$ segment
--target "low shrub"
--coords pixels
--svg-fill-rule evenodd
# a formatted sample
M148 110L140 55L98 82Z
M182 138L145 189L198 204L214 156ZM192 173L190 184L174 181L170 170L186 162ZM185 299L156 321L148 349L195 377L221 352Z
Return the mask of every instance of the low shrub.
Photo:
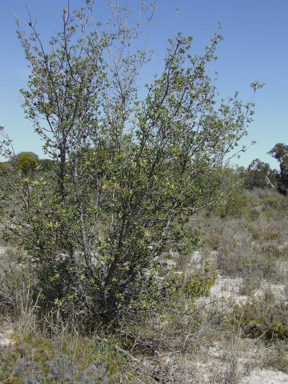
M221 238L220 235L213 233L209 234L205 239L205 242L208 247L209 247L214 251L219 250L221 242Z
M232 218L245 216L250 214L251 212L251 203L248 196L244 194L240 194L224 200L222 204L217 206L213 209L213 213L222 218Z
M276 265L270 258L263 254L256 252L242 253L241 250L237 250L236 248L233 250L227 248L223 252L219 252L219 255L217 257L217 265L220 270L226 274L235 277L245 277L252 276L260 278L264 278L271 277L276 271Z
M73 337L58 338L54 340L49 338L33 334L26 334L24 338L20 338L17 334L14 334L13 344L4 348L0 349L0 360L1 364L0 375L0 381L18 384L23 383L53 383L90 384L101 383L134 382L133 375L131 375L131 381L123 376L123 366L126 360L123 356L112 347L104 342L101 343L96 340Z
M255 201L258 201L266 198L275 197L277 198L282 196L274 189L268 188L253 188L255 189L245 191L245 194Z
M234 317L232 321L234 323L240 325L246 337L257 338L261 337L265 339L288 339L288 309L286 304L276 304L273 299L273 295L270 294L265 297L255 298L243 305L236 305L234 309Z
M285 252L275 244L271 243L267 243L260 246L260 252L266 255L270 258L278 259L284 256Z
M179 302L184 295L187 299L192 298L194 299L200 296L204 296L208 294L211 288L214 284L218 276L208 261L204 268L188 276L183 273L172 273L167 280L164 285L165 289L169 295L168 296L171 300L175 299Z
M270 227L267 225L262 226L262 225L256 227L250 224L249 223L247 227L250 232L254 240L262 239L267 242L270 241L278 239L281 236L282 232L280 229L274 229Z
M237 233L233 235L228 235L229 228L224 230L224 233L210 233L205 239L206 244L211 250L218 251L215 255L217 267L222 273L235 277L243 277L247 278L252 275L259 278L271 277L276 272L276 265L273 256L276 255L277 250L273 248L274 253L272 251L272 246L264 251L264 246L260 247L256 245L252 246L249 241L249 234L246 235L246 243L242 236L245 237L245 232L238 238Z
M272 197L267 197L261 200L261 205L266 209L273 208L275 209L280 207L283 201L283 197L270 196Z

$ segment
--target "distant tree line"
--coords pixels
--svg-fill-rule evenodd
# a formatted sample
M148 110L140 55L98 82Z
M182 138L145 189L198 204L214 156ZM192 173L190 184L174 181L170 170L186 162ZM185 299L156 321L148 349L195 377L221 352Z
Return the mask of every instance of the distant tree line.
M25 176L30 177L34 176L35 172L40 171L47 171L51 170L54 162L50 159L39 159L39 156L33 152L21 152L14 157L9 160L5 162L0 162L0 172L7 172L10 170L16 169L21 170Z
M250 165L246 169L243 167L239 167L238 171L240 175L244 181L244 187L247 189L259 188L274 187L283 195L287 195L288 191L288 145L284 145L283 143L278 143L268 152L271 156L278 160L280 166L280 170L271 169L268 163L263 162L258 158L252 161Z
M258 158L253 160L247 168L242 167L238 167L237 171L241 179L243 179L244 184L244 188L248 189L259 188L264 188L271 187L277 189L281 194L286 195L288 194L288 145L284 145L283 143L278 143L267 153L279 161L280 170L271 169L269 164L262 161ZM50 159L39 159L39 156L33 152L21 152L6 162L0 162L0 172L6 172L13 169L18 168L28 177L33 177L36 171L43 172L51 170L55 162ZM103 150L100 155L103 157Z

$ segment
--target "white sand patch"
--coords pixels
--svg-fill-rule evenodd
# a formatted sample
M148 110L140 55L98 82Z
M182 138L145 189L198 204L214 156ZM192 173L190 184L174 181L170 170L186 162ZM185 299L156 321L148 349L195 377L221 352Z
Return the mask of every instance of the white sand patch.
M197 268L202 266L203 264L203 260L204 256L202 252L198 251L195 251L191 256L190 261L188 265L189 267L193 269L193 268Z
M10 338L13 332L13 330L9 325L5 324L1 326L0 339L0 347L2 346L6 346L14 342L10 339Z
M288 299L287 289L286 284L271 284L268 282L264 282L261 286L254 294L255 297L263 297L268 293L272 294L274 296L275 302L280 302L287 301Z
M219 277L215 283L211 288L210 293L212 298L229 299L231 299L237 301L241 301L241 300L245 302L247 300L247 296L241 295L239 293L241 288L243 284L243 279L241 278L231 278L219 276Z
M7 247L0 247L0 256L5 254L7 251L8 250L12 248Z
M288 383L288 375L282 372L278 371L274 371L265 369L261 370L260 369L256 369L247 377L245 377L240 380L239 384L277 384Z
M238 304L244 304L248 301L248 296L239 294L240 290L243 284L243 278L231 278L219 276L214 285L211 287L209 297L201 297L197 300L196 304L198 308L205 306L209 307L211 309L216 308L219 310L225 310L229 312L233 310L233 305L232 307L231 302Z

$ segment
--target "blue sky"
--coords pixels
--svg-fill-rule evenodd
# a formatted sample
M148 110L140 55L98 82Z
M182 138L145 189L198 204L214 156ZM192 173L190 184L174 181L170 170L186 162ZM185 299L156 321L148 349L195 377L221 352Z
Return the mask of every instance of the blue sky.
M220 21L222 27L221 34L224 38L217 48L218 61L211 66L211 77L216 70L219 74L216 85L222 99L233 95L239 90L239 98L245 102L250 101L253 92L249 85L254 81L266 82L266 86L257 92L254 99L256 104L254 120L248 129L249 135L239 144L248 146L253 139L258 143L232 162L247 167L255 157L269 163L272 168L278 168L278 163L266 153L277 143L288 143L288 0L158 0L158 7L154 16L155 22L150 27L149 48L155 50L157 57L142 74L142 81L146 82L152 79L152 74L161 72L168 38L173 38L175 33L176 8L179 8L176 29L186 35L193 35L192 54L199 54L210 41ZM13 141L16 153L23 151L33 151L43 158L42 143L34 132L32 123L25 118L21 105L19 89L26 86L29 74L23 51L16 35L16 23L10 8L24 21L28 21L26 3L44 41L48 40L61 26L54 13L61 14L61 10L66 7L67 0L0 0L0 9L1 56L0 65L0 99L1 111L0 122ZM96 0L94 19L104 22L109 18L109 9L105 0ZM141 0L119 0L118 4L131 6L134 17L138 18ZM71 10L78 9L85 4L85 0L70 0ZM144 48L144 32L139 42Z

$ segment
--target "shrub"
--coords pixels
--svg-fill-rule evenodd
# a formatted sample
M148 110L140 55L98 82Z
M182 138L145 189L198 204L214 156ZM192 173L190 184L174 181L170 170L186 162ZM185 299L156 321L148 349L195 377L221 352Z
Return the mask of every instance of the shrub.
M275 208L276 209L280 207L283 201L283 198L277 197L268 197L261 200L261 204L267 209L271 208Z
M192 36L185 38L179 33L174 40L170 40L162 74L146 87L147 91L142 101L138 100L137 76L142 67L151 60L151 52L136 51L132 53L129 46L137 34L137 27L128 29L128 10L114 7L115 31L102 32L99 24L91 23L96 30L89 29L94 1L86 1L86 9L70 14L68 9L63 9L63 26L50 42L46 52L32 21L24 26L31 29L31 36L27 38L18 18L19 37L31 69L27 90L22 90L25 114L35 123L36 131L44 142L44 149L57 166L55 174L32 181L19 175L18 183L1 185L4 195L21 208L21 213L13 211L7 235L18 237L18 244L30 255L37 280L35 291L40 306L48 311L56 307L64 317L74 316L94 321L112 322L130 309L131 303L139 303L139 298L157 287L157 281L149 278L149 273L163 269L161 255L174 251L189 253L198 246L198 238L187 225L190 215L226 194L228 190L222 191L223 169L223 158L246 133L246 123L251 121L251 103L244 105L235 97L216 108L215 89L204 68L215 58L215 50L222 37L216 33L200 57L190 55ZM9 153L9 141L4 133L3 152ZM255 81L252 85L254 92L263 86ZM42 117L47 124L41 125Z
M255 240L258 239L262 239L266 241L269 241L277 239L281 236L282 232L283 231L279 230L273 229L268 226L262 226L254 228L253 226L249 225L248 226L249 231L251 231L252 236Z
M234 197L234 196L229 199L228 198L225 202L223 206L215 210L216 214L223 218L227 217L241 217L249 215L249 211L251 210L251 205L249 199L245 194L241 194Z
M219 249L220 248L221 238L218 234L211 233L210 235L205 238L205 242L207 246L208 246L214 251Z
M276 304L273 300L273 295L268 295L265 297L255 298L242 306L236 305L234 312L234 322L240 325L245 335L252 338L256 338L261 337L265 339L288 339L288 307L284 304Z
M91 340L69 336L62 339L55 340L35 334L27 334L21 339L15 332L14 337L14 344L0 349L0 361L1 365L0 378L1 382L22 383L62 383L88 384L103 383L112 384L117 382L130 383L135 382L133 378L133 372L130 373L131 380L127 380L122 376L125 360L115 349L104 342L100 343L95 340Z
M265 278L270 277L274 275L276 271L276 267L275 262L268 257L264 254L258 252L255 249L249 252L244 252L240 249L238 250L236 249L240 247L238 243L235 248L227 247L221 251L217 257L217 264L218 268L226 274L236 277L236 276L243 277L261 278Z
M33 175L34 173L34 171L37 166L36 160L33 156L26 154L22 154L18 159L18 166L24 174L26 176Z
M38 163L41 168L40 169L45 172L45 171L49 171L54 168L55 164L56 163L52 160L48 159L41 159L37 161L39 162Z
M277 198L281 196L275 189L267 188L255 188L252 190L245 190L245 194L251 198L251 201L258 202L263 199L273 197L277 197Z
M9 162L4 162L0 163L0 172L6 173L4 172L6 172L10 169L12 168L12 164Z
M209 254L209 250L217 251L214 254L219 272L234 277L242 277L248 279L257 280L265 278L274 278L278 269L277 264L277 258L281 257L282 252L279 250L277 245L270 242L278 240L282 233L280 230L272 228L272 223L268 224L266 219L265 224L261 221L249 221L245 218L239 219L221 220L218 218L209 217L203 227L205 234L203 238L206 245L206 253Z

